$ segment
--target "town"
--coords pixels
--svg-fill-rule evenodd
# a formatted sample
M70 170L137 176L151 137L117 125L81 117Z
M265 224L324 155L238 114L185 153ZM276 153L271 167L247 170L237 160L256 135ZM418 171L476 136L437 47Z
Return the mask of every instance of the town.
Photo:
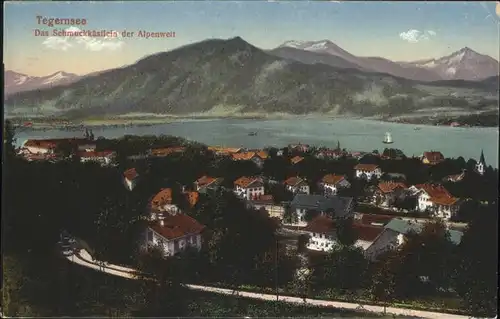
M152 258L180 265L176 272L177 280L187 283L314 298L376 304L405 304L408 308L464 314L487 315L496 311L496 285L491 280L497 271L481 261L485 259L496 265L496 226L498 170L488 165L481 151L477 159L447 158L437 150L423 150L420 157L407 157L401 150L388 148L366 152L347 151L338 141L335 149L298 144L280 148L249 149L205 145L170 136L125 136L119 139L95 138L93 132L86 129L83 137L59 139L29 139L15 150L11 140L10 164L14 167L7 177L12 189L8 194L9 224L27 229L33 236L42 225L60 236L63 229L62 252L67 257L84 254L118 267L130 267L155 276L163 272L152 266ZM30 200L22 199L21 193L30 194ZM5 136L15 139L15 132ZM41 215L45 210L51 217Z

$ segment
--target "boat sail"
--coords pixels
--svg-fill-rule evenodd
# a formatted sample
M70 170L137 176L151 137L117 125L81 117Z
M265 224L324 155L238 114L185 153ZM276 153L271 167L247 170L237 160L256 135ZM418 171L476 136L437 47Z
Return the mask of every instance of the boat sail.
M384 138L383 143L388 144L394 143L393 142L392 137L390 133L388 132L386 132Z

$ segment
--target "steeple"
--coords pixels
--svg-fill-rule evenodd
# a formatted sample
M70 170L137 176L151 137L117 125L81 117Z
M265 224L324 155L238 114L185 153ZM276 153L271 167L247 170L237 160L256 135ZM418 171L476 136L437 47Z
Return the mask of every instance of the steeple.
M475 169L478 174L482 175L485 173L486 165L483 151L482 149L479 162L476 163Z
M483 164L484 165L486 164L485 161L483 150L482 149L479 162Z

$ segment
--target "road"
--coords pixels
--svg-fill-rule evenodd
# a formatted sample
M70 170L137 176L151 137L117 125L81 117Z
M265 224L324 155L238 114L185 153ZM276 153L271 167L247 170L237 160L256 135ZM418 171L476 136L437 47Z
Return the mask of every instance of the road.
M112 275L135 280L139 279L134 274L139 272L135 269L101 262L100 265L92 259L89 253L85 250L81 249L71 256L64 256L70 261L80 265L86 267ZM306 303L309 305L354 310L362 310L375 313L384 313L384 307L372 305L364 305L356 303L341 302L335 301L310 299L308 298L304 300L303 298L287 296L279 296L278 300L284 302L302 304ZM277 300L276 295L248 292L236 290L197 285L186 284L185 286L190 289L215 293L229 295L236 295L247 298L265 300ZM443 319L467 319L471 317L466 316L416 310L392 307L386 307L385 311L389 314L418 317L422 318Z

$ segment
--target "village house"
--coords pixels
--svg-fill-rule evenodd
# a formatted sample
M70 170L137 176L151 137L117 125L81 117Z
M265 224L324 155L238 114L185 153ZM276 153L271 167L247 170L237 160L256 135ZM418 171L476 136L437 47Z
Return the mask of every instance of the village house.
M255 163L258 167L262 167L264 163L265 159L269 158L267 152L263 151L253 152L255 151L250 151L248 152L244 152L236 153L232 154L232 159L236 161L251 161Z
M202 246L202 233L205 228L205 226L201 224L190 216L183 214L178 214L174 215L168 215L162 216L159 220L150 222L146 232L146 247L158 247L163 251L166 256L173 256L189 248L190 248L200 251Z
M429 152L424 152L421 158L422 159L422 163L428 165L436 165L444 161L444 157L442 153L441 152L431 151Z
M341 150L334 150L326 149L328 150L323 150L319 151L316 155L316 158L321 159L337 159L343 156L343 154Z
M306 246L310 250L327 252L332 249L335 245L339 244L336 233L335 220L327 216L320 215L314 218L303 230L309 234L309 240ZM375 240L384 230L384 228L380 226L368 225L357 223L353 223L352 226L354 230L357 234L358 238L354 244L355 247L359 247L365 251L370 247Z
M264 194L264 185L263 180L259 177L239 177L234 183L234 193L241 198L248 200L253 200L258 198Z
M420 233L425 224L416 222L404 220L399 218L394 218L385 226L383 232L377 237L369 248L365 252L365 257L370 260L374 261L382 254L390 250L396 249L403 244L406 236L411 233ZM456 245L460 244L463 233L455 230L448 230L451 242Z
M420 184L411 187L410 189L417 198L417 210L421 212L429 212L431 216L448 220L456 215L459 209L461 201L457 198L453 197L442 185L426 184Z
M150 203L151 207L151 220L155 220L162 216L171 214L172 215L179 213L179 208L172 203L172 188L162 188L157 194L153 196Z
M89 162L94 162L99 163L103 165L108 165L112 163L116 155L117 154L113 151L106 150L104 151L82 151L77 153L77 155L82 163Z
M162 216L169 215L173 215L177 214L181 212L180 208L175 204L173 203L172 196L172 188L163 188L151 199L150 204L151 211L150 218L153 220L159 219ZM187 203L190 208L194 207L198 201L199 197L199 193L195 191L186 191L183 189L181 193L186 199Z
M382 174L381 168L377 165L373 164L358 164L354 167L356 179L357 178L364 178L369 180L373 178L379 178L383 175Z
M292 164L293 165L294 165L304 160L304 158L300 156L296 156L292 158L291 157L290 161Z
M168 147L166 148L156 148L152 149L149 151L149 155L155 157L164 157L168 156L172 154L178 153L182 153L187 149L184 147Z
M195 190L201 193L205 193L209 190L215 190L220 186L223 181L223 178L218 178L207 176L203 176L194 182L194 186Z
M284 211L284 203L280 204L276 204L272 195L263 195L256 199L248 201L249 206L254 208L258 210L263 209L268 213L269 217L274 218L281 220L283 219Z
M296 225L305 225L306 223L305 216L308 211L315 211L322 215L327 215L333 218L347 218L353 215L354 205L355 207L354 199L350 197L330 196L301 194L296 194L290 205L290 207L297 220Z
M66 143L72 146L78 151L93 151L97 148L95 142L84 138L64 138L62 139L29 139L24 142L21 148L24 153L37 154L52 154L56 152L57 147L65 143Z
M351 185L343 175L327 174L321 180L319 184L320 188L323 189L324 194L327 195L335 195L337 194L339 189L342 188L349 188Z
M466 171L465 169L459 174L449 175L443 178L443 182L449 182L454 183L462 181L465 176Z
M302 144L301 143L297 144L290 144L288 147L289 150L303 153L308 152L310 148L310 146L306 144Z
M130 168L123 173L124 183L127 189L131 191L134 189L137 183L138 177L139 179L139 175L137 172L135 168Z
M230 156L233 154L238 153L242 151L242 148L230 148L215 146L209 146L207 149L215 154L215 155L220 156Z
M284 181L285 188L289 191L295 194L300 193L305 194L309 194L310 192L310 188L307 182L303 179L299 177L291 177Z
M394 182L391 181L387 182L380 182L377 187L373 195L373 201L375 205L385 207L389 207L393 206L397 199L404 196L404 192L407 188L406 184L399 182Z

